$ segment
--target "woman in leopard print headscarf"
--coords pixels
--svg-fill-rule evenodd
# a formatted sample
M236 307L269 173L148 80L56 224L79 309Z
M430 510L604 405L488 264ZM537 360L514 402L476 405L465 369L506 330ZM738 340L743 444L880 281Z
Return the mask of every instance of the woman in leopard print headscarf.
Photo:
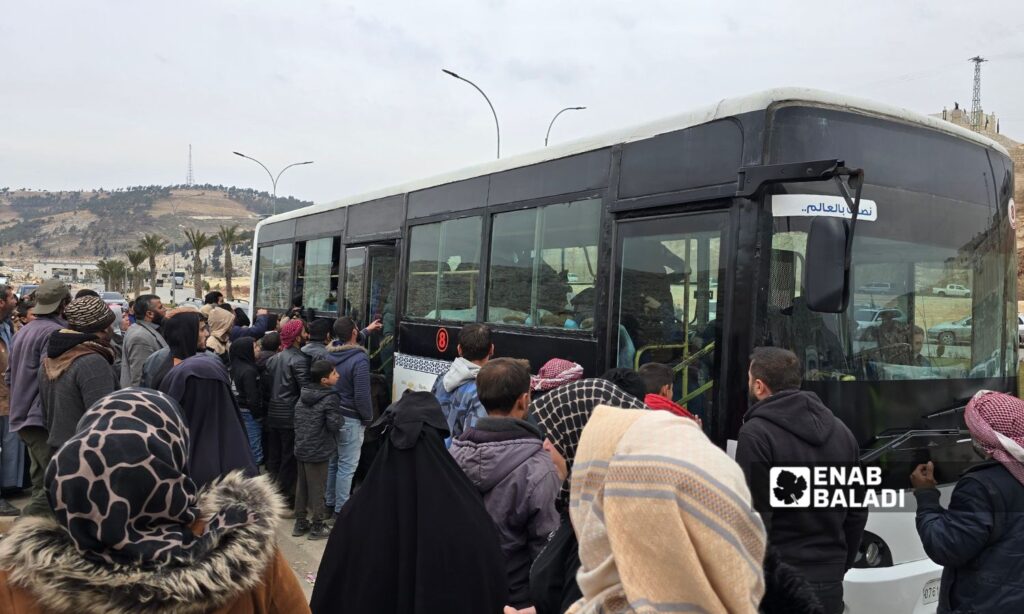
M18 612L182 612L308 611L300 585L277 549L274 534L281 510L280 498L265 478L247 478L236 472L199 493L187 470L189 433L176 402L165 394L146 389L130 388L106 396L85 412L76 434L55 453L46 473L46 487L56 519L28 519L18 524L0 543L0 610Z

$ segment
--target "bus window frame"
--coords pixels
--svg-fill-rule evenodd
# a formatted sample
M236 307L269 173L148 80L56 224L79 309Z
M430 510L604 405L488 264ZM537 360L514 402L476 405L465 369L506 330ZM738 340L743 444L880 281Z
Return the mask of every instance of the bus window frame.
M607 258L602 258L602 243L607 240L606 235L609 227L614 221L609 210L610 198L606 190L595 191L591 190L581 193L553 196L495 206L487 208L486 241L487 254L482 257L485 261L487 275L483 280L483 297L481 307L478 311L478 322L485 323L489 328L511 332L548 335L553 334L589 338L597 338L597 317L600 311L600 300L595 306L594 314L595 326L589 329L570 329L548 326L487 322L488 292L490 285L491 245L494 217L506 213L533 209L537 210L552 205L571 204L594 199L600 203L600 217L595 245L597 252L594 279L594 291L600 296L602 282L606 286L607 268L603 264Z
M255 256L254 275L254 279L258 282L260 273L260 251L269 248L274 248L280 245L291 245L291 260L289 270L289 277L286 285L289 289L289 295L287 299L288 306L283 308L277 307L269 307L256 301L256 292L252 292L252 304L254 309L266 309L270 312L275 313L286 313L291 307L291 301L294 294L294 285L296 278L296 273L297 261L296 257L299 243L307 241L306 239L298 240L293 237L292 238L257 244Z

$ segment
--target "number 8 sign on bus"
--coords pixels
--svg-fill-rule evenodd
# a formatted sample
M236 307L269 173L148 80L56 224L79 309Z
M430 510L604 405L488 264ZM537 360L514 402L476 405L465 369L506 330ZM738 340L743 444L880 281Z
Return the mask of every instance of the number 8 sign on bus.
M438 352L442 354L446 352L448 348L449 344L449 334L446 328L440 328L437 333L436 338L436 348Z

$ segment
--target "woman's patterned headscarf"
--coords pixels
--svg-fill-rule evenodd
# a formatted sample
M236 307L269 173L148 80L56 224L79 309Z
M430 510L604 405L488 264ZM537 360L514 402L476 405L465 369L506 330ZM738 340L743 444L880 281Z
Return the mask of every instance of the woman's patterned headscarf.
M189 444L189 434L176 402L165 394L148 389L131 388L115 392L101 399L86 412L79 424L78 433L57 451L48 467L45 480L50 502L59 525L66 529L78 550L86 557L99 563L122 564L150 568L166 565L186 565L213 550L225 530L250 522L248 513L240 508L225 508L211 519L202 535L196 536L191 527L198 517L196 486L186 472Z
M994 459L1002 463L1018 481L1024 484L1024 401L1007 394L983 390L977 393L968 404L965 413L965 421L975 441Z
M531 411L545 431L546 436L566 461L567 467L571 471L580 437L594 409L599 405L630 409L645 409L644 404L605 379L583 379L557 388L534 400L531 406ZM560 503L564 506L568 506L569 496L569 483L566 479L559 496Z

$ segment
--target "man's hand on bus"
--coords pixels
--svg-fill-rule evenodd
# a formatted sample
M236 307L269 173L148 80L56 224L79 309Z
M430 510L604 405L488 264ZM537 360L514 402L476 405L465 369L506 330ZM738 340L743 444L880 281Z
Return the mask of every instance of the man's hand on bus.
M261 308L256 311L256 317L265 316L263 315L268 315L268 310L264 308Z
M381 319L376 319L366 327L367 332L371 333L382 329L383 325Z
M911 485L916 489L928 489L937 487L937 482L934 477L934 466L932 460L927 463L918 465L910 476Z

